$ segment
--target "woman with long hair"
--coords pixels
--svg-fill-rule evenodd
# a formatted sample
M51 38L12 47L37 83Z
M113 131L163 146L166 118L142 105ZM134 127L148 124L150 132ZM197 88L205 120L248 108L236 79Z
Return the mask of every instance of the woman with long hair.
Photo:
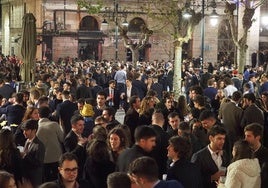
M85 164L84 169L83 178L90 182L94 188L106 188L107 186L106 182L107 178L107 176L115 170L115 166L113 162L111 161L110 160L109 149L107 143L101 140L94 140L90 145L88 151L88 157Z
M0 130L0 170L4 170L10 173L14 174L14 175L16 182L17 182L21 181L22 177L22 161L21 157L20 152L16 147L13 134L10 128L9 127L5 127Z
M14 177L12 174L5 171L0 171L0 187L3 188L17 188Z
M116 127L110 131L108 135L108 145L110 149L110 159L115 163L116 163L119 155L123 151L127 148L128 144L128 140L126 136L125 131L121 128Z
M234 143L232 154L233 154L233 156L232 163L228 166L227 170L227 174L225 183L220 183L218 187L221 188L225 188L223 187L230 188L260 188L261 186L261 180L260 175L261 171L258 159L253 157L253 151L246 140L240 140Z
M152 122L151 118L154 110L155 102L154 97L150 96L147 96L143 98L141 102L140 111L139 109L140 123L142 125L150 125Z
M23 133L23 130L21 128L22 124L26 121L30 119L37 120L39 120L39 116L38 109L35 107L27 107L27 108L24 114L21 125L18 126L14 135L15 137L15 142L17 146L24 146L25 144L26 139Z

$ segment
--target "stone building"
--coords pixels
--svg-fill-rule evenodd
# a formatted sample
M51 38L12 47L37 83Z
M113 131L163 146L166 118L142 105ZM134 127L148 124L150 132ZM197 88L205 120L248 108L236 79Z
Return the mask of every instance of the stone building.
M119 60L131 60L131 53L124 45L113 19L114 4L111 0L111 7L104 10L102 14L94 15L90 15L85 10L78 8L76 0L1 0L1 8L2 14L1 23L1 48L3 54L15 54L20 56L20 42L22 26L22 18L25 13L30 12L34 14L36 18L37 30L38 35L37 40L37 59L42 59L47 58L56 61L61 57L77 57L83 59L89 58L97 60L106 59L115 59L117 55ZM221 53L226 50L218 47L222 45L219 37L223 27L211 27L209 23L209 19L207 15L204 20L204 35L200 34L201 22L196 28L193 37L189 44L185 46L185 56L195 57L199 57L201 53L201 38L204 37L204 61L217 62ZM131 24L128 26L134 29L130 34L131 39L138 42L139 34L135 29L140 26L138 25L143 23L150 29L154 30L157 23L140 10L141 0L117 0L119 5L118 12L118 25L126 21ZM172 37L168 35L163 31L155 30L144 48L139 54L139 59L148 61L159 60L172 60L174 56L173 50ZM249 54L259 49L259 41L259 34L257 38L255 33L259 31L260 20L259 22L260 10L258 10L255 24L252 28L254 35L250 35L250 45ZM101 25L105 18L109 22L108 26ZM225 25L224 16L220 16L221 24ZM223 9L219 6L219 13L223 15Z

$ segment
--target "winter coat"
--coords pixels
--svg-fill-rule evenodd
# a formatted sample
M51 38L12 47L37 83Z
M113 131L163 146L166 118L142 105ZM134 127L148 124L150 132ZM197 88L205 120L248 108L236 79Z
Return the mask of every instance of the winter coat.
M244 159L238 160L230 164L227 169L227 175L226 179L225 184L219 184L218 188L260 188L261 186L261 182L260 173L261 171L259 163L257 158L253 159Z

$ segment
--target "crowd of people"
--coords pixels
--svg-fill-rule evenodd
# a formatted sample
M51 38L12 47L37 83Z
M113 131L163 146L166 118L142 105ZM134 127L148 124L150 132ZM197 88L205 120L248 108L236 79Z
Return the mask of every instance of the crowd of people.
M175 187L196 188L233 188L263 188L268 187L268 101L268 76L262 67L254 67L246 66L243 74L239 74L236 69L224 66L219 67L204 63L202 68L187 60L182 65L182 94L176 99L173 89L173 61L138 62L136 68L129 62L104 61L98 62L88 60L83 62L68 58L55 62L37 62L34 83L24 83L20 80L19 69L20 65L16 57L6 57L2 56L0 60L0 116L1 127L0 134L0 188L23 187L44 188L48 187L73 188L79 187L106 188L126 188L130 187L149 188Z

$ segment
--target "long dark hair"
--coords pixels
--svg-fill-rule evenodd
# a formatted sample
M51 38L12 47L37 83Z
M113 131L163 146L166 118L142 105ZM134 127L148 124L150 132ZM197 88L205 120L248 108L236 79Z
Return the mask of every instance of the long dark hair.
M232 162L234 162L241 159L250 159L254 158L253 155L253 151L250 146L248 142L245 140L240 140L236 142L235 141L233 148L234 152L235 150L235 155L233 157Z
M5 171L0 171L0 187L2 188L6 188L10 187L8 185L11 178L15 179L14 178L13 174L11 174Z
M6 128L0 130L0 167L11 166L11 156L13 152L16 148L14 140L14 137L12 131Z

